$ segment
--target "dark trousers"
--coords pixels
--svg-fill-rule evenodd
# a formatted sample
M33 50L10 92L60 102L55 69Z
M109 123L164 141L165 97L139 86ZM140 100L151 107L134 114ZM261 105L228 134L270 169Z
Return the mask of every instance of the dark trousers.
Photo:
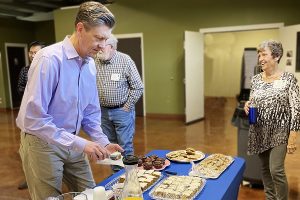
M261 161L262 165L262 176L266 198L268 200L287 200L288 198L288 185L286 176L285 172L284 163L287 151L287 144L283 144L283 145L278 146L268 150L258 155Z

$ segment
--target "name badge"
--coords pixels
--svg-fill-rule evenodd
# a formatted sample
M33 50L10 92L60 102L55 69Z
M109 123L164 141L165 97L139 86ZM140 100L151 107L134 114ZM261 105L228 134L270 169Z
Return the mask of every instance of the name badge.
M114 81L119 81L121 76L120 74L112 74L111 76L111 80Z
M275 80L273 86L273 88L279 89L283 89L284 88L286 84L286 80Z

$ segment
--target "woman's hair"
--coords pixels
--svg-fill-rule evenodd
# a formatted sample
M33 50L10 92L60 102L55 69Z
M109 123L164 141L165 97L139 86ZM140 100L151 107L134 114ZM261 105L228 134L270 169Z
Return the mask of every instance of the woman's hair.
M277 62L279 63L283 54L283 48L281 42L279 42L271 39L269 40L263 41L260 45L259 43L258 49L258 53L262 51L266 48L269 48L271 52L271 54L273 58L278 57L278 61Z
M89 2L82 3L79 8L76 18L75 22L75 26L80 22L82 22L87 30L89 30L91 26L92 27L99 25L105 25L111 28L113 28L115 21L113 14L103 5L101 3L92 1L87 1Z

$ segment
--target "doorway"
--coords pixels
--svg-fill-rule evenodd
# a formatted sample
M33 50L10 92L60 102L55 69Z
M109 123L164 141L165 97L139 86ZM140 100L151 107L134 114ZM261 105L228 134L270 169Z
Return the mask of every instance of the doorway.
M124 34L114 35L117 37L118 41L118 45L117 50L121 52L129 55L135 63L136 66L142 80L144 84L144 90L143 94L136 104L135 106L136 112L136 116L145 116L146 111L145 110L145 86L143 56L143 37L142 33L139 33L135 34Z
M199 31L204 40L203 47L205 53L204 58L204 83L205 87L204 92L204 96L215 97L233 97L240 92L240 83L241 65L243 49L246 47L256 47L262 40L271 39L265 37L275 37L272 39L278 39L279 29L283 27L284 23L275 23L273 24L261 24L240 26L218 27L214 28L200 29Z
M213 79L207 76L207 70L212 70L206 67L207 63L203 63L204 57L204 34L223 33L227 32L250 31L258 30L275 29L279 29L285 25L282 23L275 23L273 24L262 24L239 26L219 27L213 28L209 28L199 29L199 32L194 32L188 31L192 34L196 36L197 34L197 51L200 53L197 55L202 62L198 62L197 66L197 70L201 71L201 73L198 72L197 74L200 81L204 73L204 84L198 84L198 87L201 87L201 90L194 88L195 84L188 84L187 77L188 74L193 74L194 67L185 66L185 71L186 75L185 80L185 96L186 100L185 104L186 125L202 117L201 109L200 107L196 113L194 109L186 109L188 108L192 108L196 106L199 107L199 105L203 103L201 100L200 102L198 97L202 95L201 99L204 99L204 96L208 96L206 91L208 91L206 87L210 87L213 82L208 83L207 80L211 81ZM184 47L185 51L189 48L193 49L193 45L187 45L187 43L184 43ZM222 77L223 75L220 70L216 72ZM221 85L217 89L223 88L224 85L220 81ZM231 77L236 74L231 74L227 77ZM217 56L222 58L223 54ZM213 70L210 74L214 74ZM205 87L203 95L203 87ZM188 94L192 94L189 98ZM217 57L214 53L213 56ZM227 88L231 89L231 86ZM187 91L192 91L188 93ZM219 63L222 64L222 62ZM231 79L228 80L231 81Z
M13 108L19 108L22 98L19 94L17 88L19 74L22 68L23 67L28 65L28 59L27 52L28 52L27 48L27 44L15 43L5 43L6 56L7 72L8 77L9 89L10 107Z
M204 35L204 61L205 65L204 70L204 80L205 84L204 93L206 97L228 97L233 98L240 93L241 87L242 67L243 55L245 48L250 48L254 49L254 56L247 57L246 62L250 62L252 66L246 68L251 71L252 76L253 75L257 60L256 51L256 47L263 41L271 38L277 40L279 39L279 29L265 29L263 30L253 30L229 32L217 33L208 33ZM248 77L249 83L252 77Z

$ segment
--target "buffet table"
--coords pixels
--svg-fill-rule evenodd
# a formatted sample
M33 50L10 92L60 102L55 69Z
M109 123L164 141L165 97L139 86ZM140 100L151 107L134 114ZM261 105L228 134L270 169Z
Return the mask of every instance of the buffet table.
M215 179L208 179L204 188L201 192L196 198L198 200L233 200L237 199L238 195L239 187L242 181L243 174L245 169L245 160L238 157L234 157L234 162L221 174L219 178ZM192 165L188 163L183 163L171 162L171 165L166 168L165 170L178 173L176 175L188 175L189 171ZM98 186L104 186L112 180L124 173L124 170L121 170L98 184ZM155 154L161 157L165 157L166 153L171 152L168 150L155 150L146 155L151 155ZM149 193L151 190L144 192L144 200L150 200Z

